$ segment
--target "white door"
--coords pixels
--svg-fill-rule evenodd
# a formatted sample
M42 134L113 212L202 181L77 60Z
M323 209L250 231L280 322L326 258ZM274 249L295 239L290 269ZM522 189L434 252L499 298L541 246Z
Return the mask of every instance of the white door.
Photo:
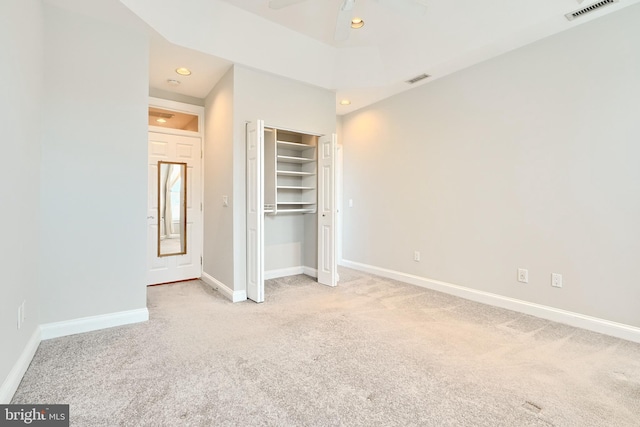
M149 152L148 173L148 253L147 284L157 284L197 278L201 277L202 236L203 232L201 194L201 138L197 136L186 136L149 132L148 147ZM158 256L158 161L186 163L187 169L185 186L186 190L186 253L182 255Z
M246 188L247 192L247 273L247 297L256 302L264 302L264 183L263 170L264 148L264 121L259 121L248 123L246 132L247 150L246 178L247 182Z
M318 156L318 282L330 286L336 286L338 282L336 252L336 220L337 208L335 187L336 183L336 156L337 138L335 134L330 137L323 137L319 139Z

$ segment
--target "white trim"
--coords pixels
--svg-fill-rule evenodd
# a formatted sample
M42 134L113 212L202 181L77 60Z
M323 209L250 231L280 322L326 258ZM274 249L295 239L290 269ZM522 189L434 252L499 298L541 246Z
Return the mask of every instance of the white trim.
M282 277L286 277L296 275L304 274L311 277L317 278L317 269L305 266L299 266L295 267L291 267L283 269L271 270L264 272L264 280L274 279Z
M81 333L104 329L108 328L147 321L149 318L149 313L147 308L138 309L87 317L52 323L44 324L40 326L42 340L46 340Z
M302 274L315 278L317 278L317 269L305 266L303 266L302 269L303 269Z
M562 323L634 342L640 343L640 328L590 316L516 299L427 278L342 259L343 266L422 287L442 292L478 302L511 310Z
M41 341L41 332L39 327L36 327L20 356L12 368L4 381L0 387L0 404L9 404L15 393L35 354Z
M207 273L203 272L202 275L201 280L215 290L220 292L233 302L239 302L247 300L247 295L246 290L239 290L235 291L230 288L224 284Z

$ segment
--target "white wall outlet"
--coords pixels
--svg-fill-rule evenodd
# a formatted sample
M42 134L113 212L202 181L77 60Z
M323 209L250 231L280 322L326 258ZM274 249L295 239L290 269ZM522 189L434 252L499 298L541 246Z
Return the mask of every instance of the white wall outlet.
M563 284L562 275L557 273L552 273L551 276L551 286L561 288L563 287Z
M418 251L414 251L414 261L419 262L420 260L420 252Z
M348 205L351 209L353 206L353 199L349 199L348 201Z
M528 271L527 269L519 268L517 274L517 278L518 282L527 283L528 283Z
M223 205L224 207L228 207L229 206L228 197L227 195L223 195L222 198Z

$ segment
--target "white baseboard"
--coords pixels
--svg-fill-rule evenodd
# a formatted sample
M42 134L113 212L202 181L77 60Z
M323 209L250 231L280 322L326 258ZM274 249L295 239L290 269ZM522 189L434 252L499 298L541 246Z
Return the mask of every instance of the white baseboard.
M147 321L149 318L149 313L146 307L145 308L87 317L52 323L44 324L40 326L42 340L50 339L65 336L108 328L118 326Z
M282 269L265 271L264 275L264 279L266 280L295 275L304 274L314 278L317 277L317 270L313 268L305 266L296 266L298 267L293 267Z
M41 341L41 332L38 326L34 331L26 345L20 356L7 376L5 380L0 386L0 404L9 404L15 393L22 379L34 356Z
M603 319L529 302L460 286L449 283L391 270L342 259L341 265L350 268L434 290L457 296L474 301L515 311L600 333L635 342L640 343L640 328Z
M216 290L220 292L233 302L239 302L247 300L247 295L246 290L239 290L235 291L230 288L223 283L213 277L207 273L203 272L201 278L202 281Z

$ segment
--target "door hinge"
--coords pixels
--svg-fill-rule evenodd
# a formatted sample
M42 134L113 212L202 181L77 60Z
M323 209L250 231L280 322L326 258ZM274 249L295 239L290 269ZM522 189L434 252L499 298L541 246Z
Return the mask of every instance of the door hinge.
M203 210L203 204L201 201L200 206L202 212Z

